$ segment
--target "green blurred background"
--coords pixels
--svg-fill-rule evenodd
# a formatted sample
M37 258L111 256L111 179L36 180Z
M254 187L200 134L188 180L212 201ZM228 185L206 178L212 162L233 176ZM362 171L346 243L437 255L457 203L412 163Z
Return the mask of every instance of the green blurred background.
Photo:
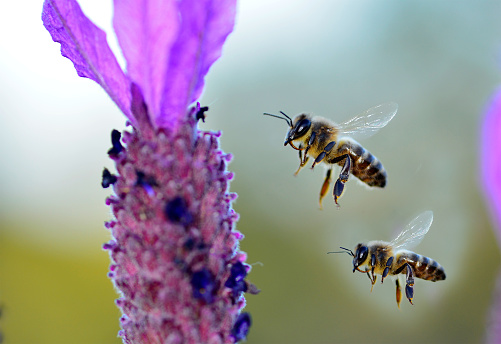
M501 48L501 2L411 1L241 0L235 31L229 38L222 57L210 71L202 103L211 107L203 129L223 130L222 147L235 156L229 168L237 174L230 188L240 196L233 206L241 216L237 228L247 236L241 245L254 269L248 278L262 290L259 296L248 295L246 309L254 317L247 343L478 343L484 340L492 293L500 267L500 252L480 188L479 159L479 125L487 102L500 82ZM78 78L71 63L59 55L59 45L52 42L40 21L41 0L4 4L0 17L0 164L0 304L2 308L0 327L7 343L118 343L119 313L113 301L117 296L106 274L110 259L100 246L110 238L102 223L111 217L103 201L110 191L99 188L102 166L112 167L106 155L111 129L124 129L124 117L95 82ZM350 180L338 211L329 195L320 211L317 200L323 177L322 167L293 176L298 163L297 153L282 143L287 129L285 122L260 115L264 112L296 114L305 110L340 122L377 104L392 101L399 103L398 115L378 134L362 142L387 168L389 180L386 190L370 190ZM400 310L396 307L393 283L377 284L371 294L368 278L351 272L351 257L325 254L342 246L353 248L360 241L389 240L417 214L431 208L436 216L430 231L416 251L439 261L446 269L448 280L436 283L417 280L413 307L404 299ZM111 1L81 1L84 10L104 29L110 30ZM116 49L115 37L109 36L110 44Z

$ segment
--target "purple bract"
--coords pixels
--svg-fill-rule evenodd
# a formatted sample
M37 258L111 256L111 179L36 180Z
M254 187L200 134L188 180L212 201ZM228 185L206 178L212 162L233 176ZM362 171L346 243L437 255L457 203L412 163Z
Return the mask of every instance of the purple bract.
M481 148L480 152L481 170L481 178L483 189L487 199L487 203L490 209L496 229L496 234L501 248L501 155L501 89L499 89L492 98L488 106L483 122L481 136Z
M122 70L107 43L105 33L86 17L75 0L45 0L41 19L54 40L61 44L61 54L72 61L79 75L93 80L100 84L126 116L133 129L122 132L112 131L112 147L107 153L116 164L116 176L105 168L103 172L102 187L113 187L114 194L106 200L116 218L106 223L113 239L102 247L109 251L113 262L108 274L122 296L116 302L123 313L120 333L125 343L233 343L245 338L251 323L249 313L240 313L245 304L243 292L258 293L258 288L244 280L251 268L245 263L246 254L238 250L238 243L244 236L234 229L238 217L231 205L237 194L227 192L233 175L225 169L231 157L219 149L219 133L199 131L196 124L208 109L195 102L203 90L204 78L210 67L220 57L223 44L234 25L236 0L114 0L114 29L127 64L127 73Z
M481 169L481 181L483 189L493 221L495 233L498 239L498 244L501 248L501 88L496 91L489 104L483 120L481 131L480 163ZM494 292L490 318L490 322L487 333L487 343L501 343L501 272L500 272Z

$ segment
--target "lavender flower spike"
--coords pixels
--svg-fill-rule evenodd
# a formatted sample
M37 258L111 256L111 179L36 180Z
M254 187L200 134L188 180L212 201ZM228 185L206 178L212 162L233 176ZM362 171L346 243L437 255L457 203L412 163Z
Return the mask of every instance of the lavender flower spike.
M240 312L245 305L244 292L255 294L259 290L245 279L251 268L245 263L246 254L238 250L238 243L244 236L234 229L238 217L231 205L237 194L227 192L233 175L225 168L232 157L219 149L219 133L197 130L197 123L208 109L195 102L203 90L204 78L210 67L220 56L223 43L234 26L236 0L114 0L114 28L127 64L127 73L121 69L107 43L105 34L86 17L75 0L45 0L41 19L54 41L61 43L61 53L73 62L79 75L93 80L100 84L126 116L133 129L123 132L113 131L109 156L116 164L116 176L106 169L102 173L102 187L113 187L114 195L107 199L115 218L105 224L112 234L112 240L103 246L110 254L112 260L109 275L121 296L116 302L122 313L120 335L125 343L234 343L246 338L251 322L250 314Z
M491 100L484 117L481 132L481 145L480 149L481 173L481 181L486 200L492 216L495 233L498 239L498 244L501 248L501 146L501 87L495 93ZM488 343L501 343L501 271L500 271L494 293L486 341Z

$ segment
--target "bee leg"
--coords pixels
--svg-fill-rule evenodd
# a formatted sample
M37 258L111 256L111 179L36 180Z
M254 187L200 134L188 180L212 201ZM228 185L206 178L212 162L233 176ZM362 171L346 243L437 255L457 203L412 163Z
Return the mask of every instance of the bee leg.
M407 262L406 264L406 269L407 267L406 276L406 289L405 287L406 296L411 304L414 304L412 303L413 295L413 287L414 283L413 272L411 267Z
M393 262L393 256L392 256L387 260L386 265L386 266L383 272L381 282L382 284L384 280L384 278L386 278L389 272L389 270Z
M330 183L331 179L331 175L332 169L329 169L326 174L325 180L324 181L320 192L320 196L319 201L320 209L322 209L322 200L325 196L328 190Z
M371 283L371 293L373 289L373 287L375 284L377 280L377 275L372 274Z
M375 277L373 273L371 278L370 270L366 270L368 271L365 271L368 277L371 282L371 292L372 292L374 284L376 283L377 277L376 275Z
M347 154L344 155L340 157L346 157L345 163L344 164L339 175L339 177L336 182L333 190L333 194L335 202L338 206L338 200L341 196L344 190L344 185L348 180L351 168L351 157ZM341 159L337 160L336 158L337 161L343 160Z
M311 169L314 169L315 165L319 163L325 158L326 154L325 150L324 152L323 150L317 157L313 163L311 167Z
M335 141L331 141L324 149L316 158L312 165L311 169L313 169L314 168L316 164L320 163L335 145L336 143Z
M302 168L305 164L306 166L307 159L308 161L308 157L307 155L309 150L311 146L312 145L308 145L304 150L304 160L302 157L302 151L303 150L299 151L300 165Z
M308 146L305 151L304 159L303 161L303 157L302 150L299 150L299 154L300 164L298 168L294 174L294 176L298 176L297 175L301 169L305 166L307 161L308 161L308 157L306 154L309 148Z
M301 143L297 149L299 153L300 164L297 170L294 174L296 176L299 172L306 164L308 160L308 151L315 140L316 134L314 131L311 135L307 145L304 152L304 160L303 157L302 152L303 148Z
M401 290L400 283L398 278L397 276L396 283L396 299L398 308L400 308L400 304L402 295Z
M373 287L375 284L377 280L377 274L376 276L374 275L373 274L371 281L371 293L373 289Z
M308 150L314 142L316 137L316 132L313 131L308 141L308 146L307 144L306 153Z
M376 257L373 253L371 256L371 269L372 281L371 292L372 292L374 284L376 283L377 277L374 273L376 262Z

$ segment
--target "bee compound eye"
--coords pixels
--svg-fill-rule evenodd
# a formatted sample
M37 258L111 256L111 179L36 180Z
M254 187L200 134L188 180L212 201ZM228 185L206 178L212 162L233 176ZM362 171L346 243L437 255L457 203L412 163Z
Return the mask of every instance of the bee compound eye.
M365 246L363 246L359 248L357 258L360 263L364 261L365 261L366 257L367 259L368 253L368 248Z
M298 123L297 128L296 135L299 137L304 135L309 129L311 125L311 121L307 119L303 119Z

